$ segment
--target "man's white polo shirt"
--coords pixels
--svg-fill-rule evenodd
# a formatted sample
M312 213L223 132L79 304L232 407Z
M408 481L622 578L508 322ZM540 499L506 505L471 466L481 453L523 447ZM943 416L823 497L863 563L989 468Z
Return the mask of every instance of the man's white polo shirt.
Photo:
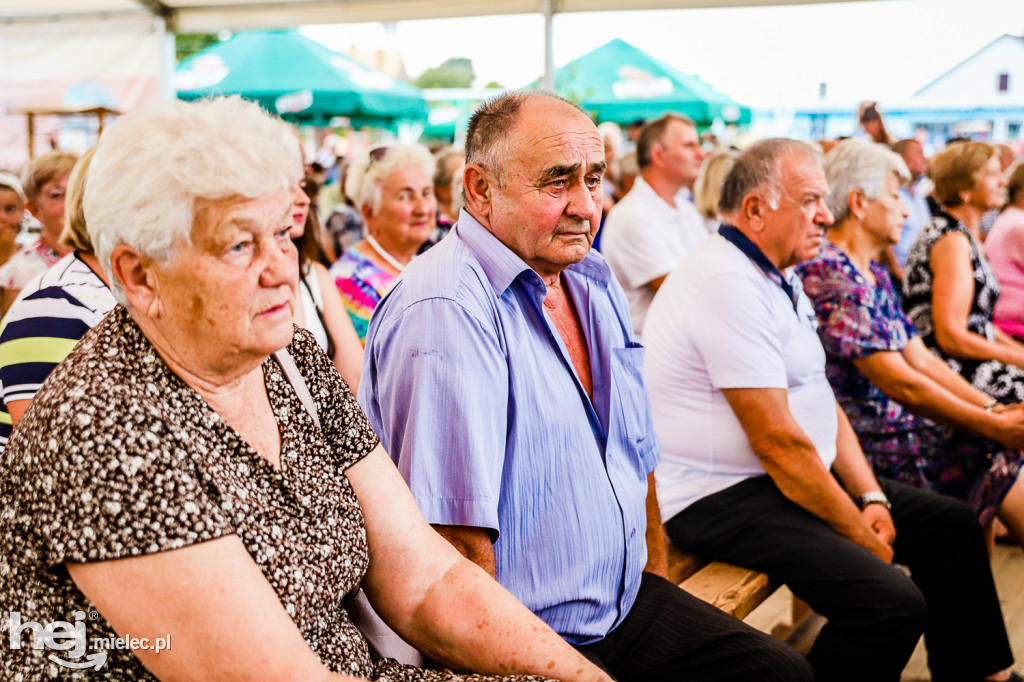
M646 349L645 376L663 456L655 474L662 516L666 521L696 501L765 471L720 389L731 388L786 388L790 412L815 446L827 469L836 456L837 415L835 398L825 374L825 355L815 330L815 315L810 302L799 288L796 310L788 295L732 243L716 233L694 250L664 282L648 312L644 335ZM798 287L799 278L787 278Z
M646 313L654 294L647 283L672 271L681 260L708 236L702 217L693 205L680 194L674 208L658 195L639 175L629 193L611 209L602 229L602 253L626 293L635 334L639 339Z

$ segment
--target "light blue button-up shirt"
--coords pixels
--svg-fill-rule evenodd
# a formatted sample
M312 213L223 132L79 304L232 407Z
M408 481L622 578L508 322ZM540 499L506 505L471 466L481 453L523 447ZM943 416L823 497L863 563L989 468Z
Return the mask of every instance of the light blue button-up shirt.
M921 191L922 178L917 183L913 194L904 187L899 188L900 197L910 210L904 225L899 242L894 247L894 252L901 267L905 267L908 255L918 234L931 217L931 210L928 204L926 193Z
M492 530L498 581L572 644L597 642L622 621L634 602L646 560L646 475L656 467L659 450L642 375L643 347L633 342L627 302L603 258L594 251L562 273L579 315L590 354L594 401L587 396L559 334L541 305L547 290L539 275L464 210L450 236L411 263L373 314L369 327L359 400L430 523L482 527Z

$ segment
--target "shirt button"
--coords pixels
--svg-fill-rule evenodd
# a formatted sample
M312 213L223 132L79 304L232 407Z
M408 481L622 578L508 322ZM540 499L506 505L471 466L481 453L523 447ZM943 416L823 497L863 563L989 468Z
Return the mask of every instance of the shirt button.
M632 538L635 536L636 530L634 529L632 529L630 533L630 538Z

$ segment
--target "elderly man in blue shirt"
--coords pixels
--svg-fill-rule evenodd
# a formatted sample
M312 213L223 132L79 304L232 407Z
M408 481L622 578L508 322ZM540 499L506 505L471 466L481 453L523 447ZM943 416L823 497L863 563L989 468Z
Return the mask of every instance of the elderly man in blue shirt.
M808 664L795 651L691 596L667 580L664 541L651 475L660 455L642 375L643 347L633 341L627 301L604 260L590 248L599 222L604 154L601 137L588 117L570 103L545 93L509 93L485 104L472 116L466 138L465 206L451 235L411 263L374 313L369 328L360 401L428 519L461 552L480 565L585 655L620 680L810 680Z

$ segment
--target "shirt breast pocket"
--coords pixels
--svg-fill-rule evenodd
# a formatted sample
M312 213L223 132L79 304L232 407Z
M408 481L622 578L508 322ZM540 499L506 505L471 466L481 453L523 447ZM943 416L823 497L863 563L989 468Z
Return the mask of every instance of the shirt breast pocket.
M620 418L621 434L626 437L623 446L636 453L643 475L652 470L657 463L657 439L654 432L650 406L643 379L643 367L645 348L638 344L632 344L628 347L614 349L611 358L611 371L615 398L618 403L618 411Z

